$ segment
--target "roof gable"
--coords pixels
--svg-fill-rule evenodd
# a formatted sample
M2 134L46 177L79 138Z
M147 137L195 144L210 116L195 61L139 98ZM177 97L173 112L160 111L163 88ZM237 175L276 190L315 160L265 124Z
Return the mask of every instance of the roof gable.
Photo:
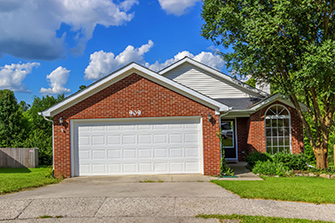
M212 98L233 98L256 97L260 97L262 98L269 95L267 93L260 90L252 87L213 68L207 66L201 63L187 57L179 61L160 71L159 74L180 83L204 94Z
M45 116L53 116L78 103L102 90L109 86L134 73L139 75L165 87L202 104L214 109L219 112L228 110L228 106L225 105L212 99L193 90L181 85L150 70L136 63L132 63L114 72L95 82L86 88L70 96L59 103L38 114Z

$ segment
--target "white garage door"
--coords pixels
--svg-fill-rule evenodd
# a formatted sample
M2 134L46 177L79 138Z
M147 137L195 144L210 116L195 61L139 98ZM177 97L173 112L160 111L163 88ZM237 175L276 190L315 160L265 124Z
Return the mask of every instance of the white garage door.
M153 120L141 119L137 118L126 121L119 121L99 122L99 120L86 122L74 122L75 145L74 158L74 176L105 175L157 174L178 173L202 173L201 129L200 118Z

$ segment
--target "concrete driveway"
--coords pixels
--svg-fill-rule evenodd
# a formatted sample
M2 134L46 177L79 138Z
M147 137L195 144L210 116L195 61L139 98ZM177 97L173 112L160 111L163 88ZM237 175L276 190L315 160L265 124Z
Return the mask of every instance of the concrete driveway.
M164 176L92 177L81 177L64 180L62 183L32 190L0 196L0 220L11 222L219 222L215 219L206 220L193 218L198 214L237 214L303 218L331 221L335 221L335 204L320 205L304 203L264 200L242 199L238 196L208 181L212 178L200 175L166 175ZM45 215L54 217L61 216L62 218L37 219Z

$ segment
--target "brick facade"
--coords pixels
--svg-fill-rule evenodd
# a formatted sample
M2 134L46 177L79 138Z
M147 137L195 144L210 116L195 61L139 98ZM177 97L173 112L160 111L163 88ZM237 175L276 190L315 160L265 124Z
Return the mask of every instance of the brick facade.
M203 153L204 175L218 175L220 170L220 155L219 140L215 133L219 131L219 116L215 114L214 110L196 102L134 73L114 84L108 87L54 116L54 168L56 176L71 177L71 150L70 119L95 119L118 118L129 118L129 110L142 110L141 117L162 117L185 116L202 116L203 120ZM216 123L210 123L207 118L208 114L211 114ZM64 121L64 127L58 121L61 116ZM139 117L132 117L135 119Z
M238 124L240 121L241 128L238 128L238 135L242 135L242 139L237 143L241 143L242 146L239 145L239 150L246 150L246 153L249 153L255 150L262 152L266 152L265 133L265 113L267 109L271 106L275 104L280 104L284 106L289 110L291 117L291 141L292 153L298 153L303 152L303 126L298 114L295 109L280 102L274 102L269 105L263 108L255 113L250 115L249 123L247 127L243 126L244 120L238 119ZM248 133L247 140L245 138L246 133L247 135ZM244 142L248 146L243 146Z

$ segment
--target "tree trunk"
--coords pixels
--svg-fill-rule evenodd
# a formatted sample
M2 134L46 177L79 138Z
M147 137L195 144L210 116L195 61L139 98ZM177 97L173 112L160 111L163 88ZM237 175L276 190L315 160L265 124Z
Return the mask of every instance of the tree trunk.
M315 147L314 152L316 159L317 168L320 169L327 169L328 167L328 159L327 154L328 156L327 151L328 153L327 149L322 148L320 147L321 148L316 148Z

